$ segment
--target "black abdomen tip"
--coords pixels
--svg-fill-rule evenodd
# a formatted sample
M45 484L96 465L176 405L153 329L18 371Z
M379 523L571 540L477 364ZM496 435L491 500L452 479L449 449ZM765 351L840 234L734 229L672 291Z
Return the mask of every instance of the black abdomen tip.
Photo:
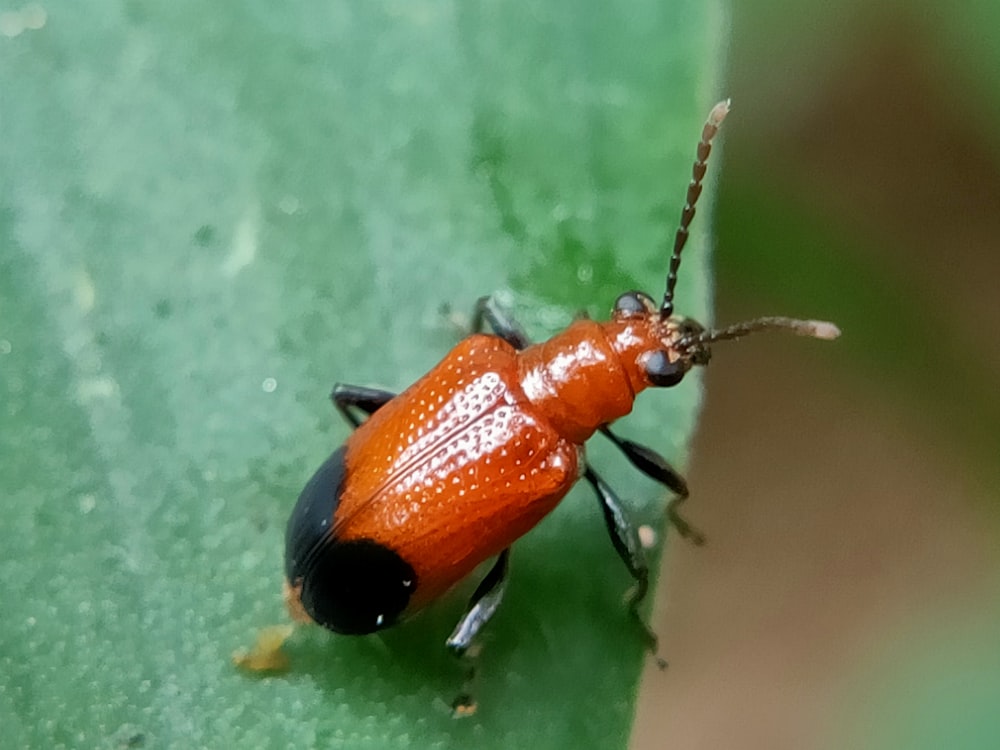
M286 527L285 573L290 584L299 589L300 604L314 621L338 633L359 635L373 632L392 625L406 608L417 583L414 569L394 551L370 539L340 539L333 533L334 519L347 478L345 461L346 447L341 447L329 457L310 480L300 495ZM350 534L349 519L339 535Z

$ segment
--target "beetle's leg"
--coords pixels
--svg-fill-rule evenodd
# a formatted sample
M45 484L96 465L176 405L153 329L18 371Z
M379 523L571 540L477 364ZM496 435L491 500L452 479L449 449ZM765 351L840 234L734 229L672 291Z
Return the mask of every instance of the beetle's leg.
M477 634L489 621L496 611L503 597L508 570L509 547L501 552L493 566L480 583L470 600L467 610L446 642L447 647L458 656L465 654Z
M510 547L501 552L493 566L480 583L470 600L467 610L446 642L447 647L457 656L467 658L469 667L463 692L453 701L453 709L456 715L467 715L475 711L475 704L472 694L472 685L476 673L474 660L477 654L470 649L476 636L494 615L502 600L506 584Z
M670 489L675 495L667 505L666 511L668 520L682 536L690 540L695 544L700 545L705 543L705 536L682 517L678 511L679 506L689 498L689 491L685 480L666 460L663 456L651 448L620 437L614 434L606 424L599 430L623 452L628 459L639 471Z
M688 494L674 496L667 504L666 511L668 520L681 535L697 545L703 545L706 541L706 536L699 530L690 524L678 511L679 506L688 499Z
M640 626L648 648L655 656L657 649L657 636L643 618L639 610L639 606L647 594L649 585L649 571L636 529L630 520L621 501L607 483L588 465L585 469L584 476L594 489L601 504L604 519L614 547L635 581L635 586L628 595L627 604L631 615ZM657 661L661 668L666 667L666 662L657 656Z
M355 428L359 426L362 420L352 409L357 409L369 416L397 395L391 392L379 389L338 383L334 386L330 397L335 406L347 422Z
M631 463L645 475L665 485L673 492L680 496L687 497L689 493L686 482L680 474L668 463L664 457L651 448L620 437L613 432L607 424L598 429L604 435L613 442L616 447L624 453Z
M508 317L497 306L492 297L486 296L478 298L474 311L472 326L472 332L481 332L485 322L495 335L501 338L518 350L523 350L532 344L531 340L516 322Z

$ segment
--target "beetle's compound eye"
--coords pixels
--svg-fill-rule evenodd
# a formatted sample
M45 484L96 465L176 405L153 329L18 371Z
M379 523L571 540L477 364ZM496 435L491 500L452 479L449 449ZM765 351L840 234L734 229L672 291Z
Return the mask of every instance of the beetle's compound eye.
M659 350L645 356L643 363L647 377L654 386L661 387L670 387L679 383L689 368L688 364L681 358L671 362L666 352Z
M643 316L657 312L657 307L652 298L648 295L640 291L630 291L619 296L614 305L614 315L626 318Z

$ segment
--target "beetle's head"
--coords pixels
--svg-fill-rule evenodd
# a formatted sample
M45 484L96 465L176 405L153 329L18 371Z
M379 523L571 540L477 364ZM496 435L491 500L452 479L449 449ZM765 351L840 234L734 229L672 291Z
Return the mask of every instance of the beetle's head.
M707 365L712 355L711 345L719 341L735 339L761 330L787 330L800 335L824 339L834 339L841 333L836 325L823 321L794 319L785 317L764 317L735 324L716 330L708 329L693 319L668 313L647 294L637 291L630 291L619 296L615 304L612 317L617 322L629 324L629 336L636 336L642 340L639 364L649 385L663 387L675 386L692 367Z
M612 315L613 321L627 325L627 337L637 344L638 354L637 362L647 384L656 387L669 387L677 384L693 366L707 364L711 355L708 345L697 343L697 339L706 329L694 320L680 316L662 316L659 305L648 295L639 291L631 291L620 295L616 301Z

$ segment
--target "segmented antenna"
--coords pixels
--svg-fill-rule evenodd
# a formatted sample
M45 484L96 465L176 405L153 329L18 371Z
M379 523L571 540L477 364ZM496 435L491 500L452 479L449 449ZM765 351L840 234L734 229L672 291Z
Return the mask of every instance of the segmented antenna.
M754 332L766 330L788 330L800 335L829 340L839 337L841 332L837 326L831 322L814 320L803 320L784 317L764 317L739 323L715 331L709 330L678 342L678 347L687 348L693 345L706 345L719 341L736 339Z
M701 139L697 147L697 156L692 169L692 178L687 189L686 199L669 264L669 268L666 280L666 290L660 310L662 317L669 317L673 312L673 297L682 253L688 238L690 225L695 215L695 206L702 191L702 182L707 169L707 160L711 150L711 144L730 108L730 99L717 103L711 111L703 128Z

